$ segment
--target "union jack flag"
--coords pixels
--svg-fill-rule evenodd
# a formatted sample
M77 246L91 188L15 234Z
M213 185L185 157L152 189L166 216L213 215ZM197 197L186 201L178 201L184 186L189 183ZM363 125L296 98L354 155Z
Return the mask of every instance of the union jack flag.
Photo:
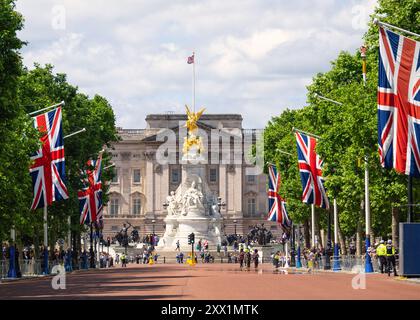
M95 223L101 219L103 206L102 205L102 189L101 176L102 170L101 166L102 162L102 152L96 160L88 160L86 165L90 168L93 168L93 170L89 169L86 170L87 179L85 188L78 191L79 205L81 215L80 218L80 224L89 224L93 222Z
M322 168L323 160L316 154L315 149L317 143L316 139L299 132L296 132L298 158L299 168L303 192L302 199L303 202L309 204L314 204L319 207L329 209L329 202L324 185L324 180L322 176Z
M34 117L34 126L43 134L40 139L42 146L30 159L34 161L30 168L30 173L32 178L34 198L31 207L32 210L46 206L51 205L53 201L63 200L68 198L68 192L66 186L64 145L62 131L62 117L61 106L51 111Z
M420 140L420 88L420 43L381 27L379 31L379 40L380 44L379 57L378 100L378 138L380 159L382 167L393 168L400 173L412 176L420 176L420 154L419 150Z
M270 211L267 220L270 221L275 221L281 224L281 225L285 231L289 231L292 224L292 221L289 219L284 199L279 195L279 191L281 183L281 179L280 174L277 170L276 166L272 165L268 165L269 175L269 186L268 195L269 205Z
M187 62L189 64L193 64L194 62L194 53L193 55L188 57Z

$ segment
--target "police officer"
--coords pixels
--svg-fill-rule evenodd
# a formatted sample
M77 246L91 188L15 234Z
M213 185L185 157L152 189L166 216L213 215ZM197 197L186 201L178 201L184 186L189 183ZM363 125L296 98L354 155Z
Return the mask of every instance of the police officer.
M376 253L379 259L380 266L380 270L383 275L384 272L384 267L385 267L387 263L386 256L386 247L384 243L384 240L381 240L380 243L376 249Z
M388 276L390 276L390 269L391 265L392 265L394 273L394 276L397 276L396 268L395 253L395 248L393 245L391 240L389 240L387 241L386 250L386 254L387 268Z

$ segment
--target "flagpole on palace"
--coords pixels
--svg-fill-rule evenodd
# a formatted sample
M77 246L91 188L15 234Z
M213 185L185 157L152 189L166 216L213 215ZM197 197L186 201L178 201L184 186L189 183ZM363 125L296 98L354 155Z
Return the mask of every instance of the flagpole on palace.
M192 87L193 93L193 101L192 101L194 113L195 111L195 65L196 61L195 56L195 52L193 52L193 64L192 62L193 66L193 89Z

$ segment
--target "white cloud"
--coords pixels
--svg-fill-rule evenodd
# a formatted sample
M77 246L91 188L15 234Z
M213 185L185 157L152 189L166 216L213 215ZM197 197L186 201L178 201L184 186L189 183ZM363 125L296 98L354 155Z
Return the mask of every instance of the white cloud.
M306 86L315 73L328 70L330 61L342 50L354 50L360 46L365 28L354 28L354 20L361 21L371 13L376 2L372 0L353 0L344 2L339 0L289 1L227 0L222 2L209 0L195 1L146 1L122 0L116 1L94 0L19 0L16 7L25 17L25 29L20 33L21 39L29 41L29 45L23 49L24 63L31 67L33 62L50 63L56 66L55 71L67 73L69 81L90 95L98 93L106 97L113 104L117 117L117 125L127 127L141 127L145 125L144 118L149 113L170 111L183 112L183 105L191 102L191 82L192 66L185 62L192 51L196 51L197 91L197 104L206 106L209 113L226 112L243 114L245 127L263 127L271 116L279 114L284 107L302 107L306 100ZM53 7L60 4L65 8L66 30L60 30L52 28ZM354 16L361 13L362 17Z

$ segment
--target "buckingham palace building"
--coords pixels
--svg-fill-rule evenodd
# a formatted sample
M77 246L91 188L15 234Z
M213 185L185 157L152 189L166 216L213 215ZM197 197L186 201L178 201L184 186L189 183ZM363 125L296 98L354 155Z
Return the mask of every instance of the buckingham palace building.
M146 129L128 129L118 128L120 141L114 144L108 151L112 153L112 161L115 165L115 178L111 181L109 191L110 199L104 210L104 236L114 236L122 227L123 223L128 222L140 232L140 237L154 232L161 237L165 230L165 218L167 214L165 207L168 195L177 189L183 180L183 175L186 175L182 158L182 146L187 133L184 125L188 115L168 113L166 114L151 114L146 117ZM204 145L204 160L200 163L205 169L205 180L210 189L220 200L220 212L223 219L223 234L247 234L250 226L263 223L277 237L282 230L273 222L266 221L268 210L267 185L267 177L262 170L263 165L257 166L255 159L250 151L258 145L259 137L262 137L262 130L254 129L243 129L242 124L243 117L239 114L203 114L198 122L199 133Z

